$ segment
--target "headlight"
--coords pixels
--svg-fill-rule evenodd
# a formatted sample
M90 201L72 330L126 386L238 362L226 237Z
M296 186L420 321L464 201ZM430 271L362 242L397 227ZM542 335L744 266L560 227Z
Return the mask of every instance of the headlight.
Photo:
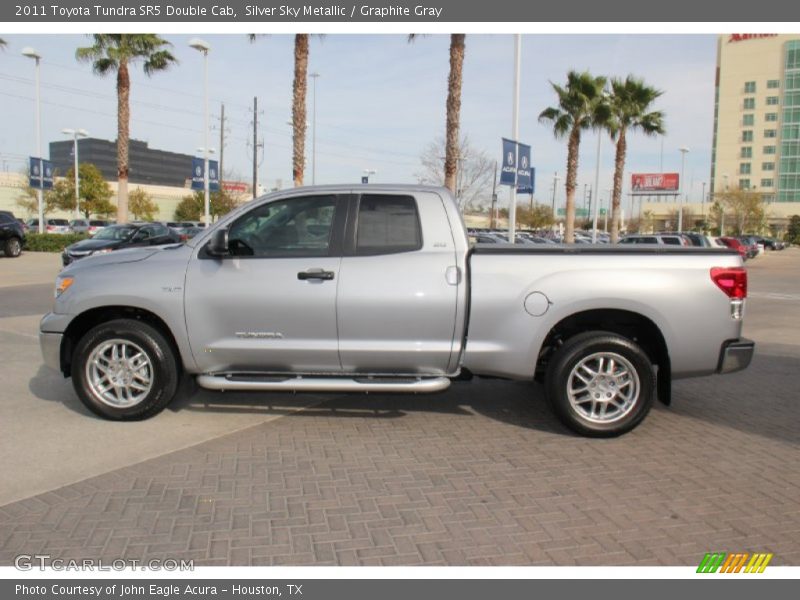
M93 254L107 253L112 251L112 248L103 248L105 249L100 249L93 252Z
M74 282L74 277L68 276L63 277L58 277L56 281L55 290L55 298L60 297Z

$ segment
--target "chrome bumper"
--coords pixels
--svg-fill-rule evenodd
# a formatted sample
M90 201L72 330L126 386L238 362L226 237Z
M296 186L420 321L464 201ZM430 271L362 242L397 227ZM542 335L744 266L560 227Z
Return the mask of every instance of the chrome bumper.
M721 374L730 373L742 370L748 367L754 354L755 344L753 341L744 338L725 342L722 347L720 353L720 357L717 372Z

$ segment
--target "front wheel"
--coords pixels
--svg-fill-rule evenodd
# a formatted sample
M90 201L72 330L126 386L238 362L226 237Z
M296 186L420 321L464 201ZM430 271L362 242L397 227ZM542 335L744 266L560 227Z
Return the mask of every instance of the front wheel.
M593 437L613 437L628 432L639 424L649 412L655 395L656 383L655 373L648 356L639 345L629 339L610 332L588 332L571 337L558 349L549 365L546 375L545 388L548 400L557 416L566 426L580 434Z
M84 405L96 414L111 420L138 420L148 418L163 410L175 395L179 379L178 365L171 345L160 331L146 323L131 319L119 319L98 325L85 334L78 343L73 356L71 371L74 389Z

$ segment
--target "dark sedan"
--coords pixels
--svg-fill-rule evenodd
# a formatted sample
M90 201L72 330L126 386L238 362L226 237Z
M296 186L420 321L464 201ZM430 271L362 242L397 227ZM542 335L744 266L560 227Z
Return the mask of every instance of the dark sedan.
M62 261L64 266L89 255L108 252L126 248L178 243L181 241L178 235L164 224L158 223L133 223L108 226L100 230L94 237L78 242L67 247L62 254Z

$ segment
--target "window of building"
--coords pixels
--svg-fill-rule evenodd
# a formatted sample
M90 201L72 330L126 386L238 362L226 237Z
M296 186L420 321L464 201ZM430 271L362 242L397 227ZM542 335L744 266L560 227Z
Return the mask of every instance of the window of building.
M753 140L753 131L751 130L746 130L742 132L742 141L745 142L752 142Z
M740 157L743 158L751 158L752 156L752 147L748 146L746 146L741 148L741 152Z
M768 96L766 99L766 104L769 105L778 105L779 103L779 97L777 96Z
M764 130L764 137L767 138L773 138L777 137L777 130L773 129L766 129L768 130Z
M747 81L749 82L745 82L745 93L755 93L756 89L756 82L754 81Z
M739 172L739 174L750 174L751 172L751 163L747 162L745 163L740 163Z
M414 197L370 194L362 196L359 205L356 239L356 251L358 255L371 255L414 251L422 248L422 237L419 218Z
M744 109L747 110L753 110L755 107L755 98L749 97L751 98L745 98L744 101Z
M750 187L750 179L746 178L742 179L739 179L739 188L743 190L749 189Z
M785 66L787 70L800 68L800 44L797 44L795 39L787 43L786 63Z
M765 121L770 122L777 122L778 120L778 113L766 113L765 117Z
M754 124L754 115L752 114L746 114L744 115L743 116L743 126L753 126Z
M765 171L774 171L775 169L775 163L773 162L763 162L762 165L762 170Z
M776 146L772 145L768 145L763 147L763 153L766 155L772 155L776 154Z
M774 180L770 178L764 178L766 179L761 179L761 180L760 184L762 188L770 188L774 187Z
M780 87L780 83L779 80L774 79L772 80L768 80L767 83L767 88L770 89L776 89Z

